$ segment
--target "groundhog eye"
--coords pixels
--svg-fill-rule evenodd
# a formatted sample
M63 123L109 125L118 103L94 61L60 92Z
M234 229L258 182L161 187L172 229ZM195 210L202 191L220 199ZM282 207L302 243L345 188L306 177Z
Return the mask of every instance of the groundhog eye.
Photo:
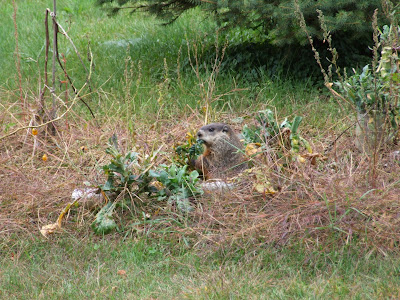
M209 131L209 132L213 132L214 130L214 128L210 128Z

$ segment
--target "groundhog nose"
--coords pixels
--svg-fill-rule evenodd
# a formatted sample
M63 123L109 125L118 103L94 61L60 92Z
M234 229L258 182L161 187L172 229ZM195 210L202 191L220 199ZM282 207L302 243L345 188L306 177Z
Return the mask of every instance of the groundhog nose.
M199 140L202 136L202 133L198 132L200 133L197 133L197 136Z

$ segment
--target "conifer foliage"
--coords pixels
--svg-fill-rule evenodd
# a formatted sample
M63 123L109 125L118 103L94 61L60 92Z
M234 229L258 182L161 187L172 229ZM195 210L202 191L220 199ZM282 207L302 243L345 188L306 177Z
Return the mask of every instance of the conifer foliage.
M111 7L111 11L115 13L124 8L134 11L145 11L162 19L165 24L173 23L185 11L198 7L215 17L222 27L231 27L236 26L257 29L261 37L270 43L279 46L291 44L305 44L306 40L302 31L299 27L294 11L294 0L283 0L279 1L273 0L150 0L145 2L138 0L96 0L99 4ZM357 43L362 45L371 44L372 30L371 24L373 12L377 8L381 13L378 19L385 23L381 0L341 0L337 1L325 0L301 0L299 3L307 24L309 32L313 37L322 40L318 18L317 9L323 11L328 28L333 36L345 38L347 43L353 44Z

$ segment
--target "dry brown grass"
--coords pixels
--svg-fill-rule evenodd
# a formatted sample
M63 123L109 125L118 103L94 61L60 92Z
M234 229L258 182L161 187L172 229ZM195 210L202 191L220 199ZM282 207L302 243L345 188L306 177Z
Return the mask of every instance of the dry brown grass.
M262 156L256 159L255 164L278 191L275 195L263 195L253 191L251 178L244 178L235 190L222 193L209 193L195 201L197 209L189 219L184 221L185 227L173 228L173 235L191 238L195 247L233 245L260 245L264 244L285 245L300 242L311 249L317 247L328 250L332 245L356 243L366 249L374 248L384 253L398 249L400 238L400 163L384 153L378 167L379 173L373 190L369 183L369 159L353 147L353 137L349 134L338 141L333 150L326 154L326 158L313 165L308 161L304 163L294 163L278 172L277 163L266 163ZM118 136L122 151L134 149L144 157L151 154L157 149L162 149L154 164L169 163L173 154L173 146L179 141L183 142L188 131L202 126L201 116L194 111L178 120L159 120L151 126L138 122L133 133L129 132L123 121L110 117L97 121L103 126L97 127L94 122L87 122L75 114L57 123L57 134L54 138L41 130L35 138L30 131L23 131L0 141L0 237L6 237L12 234L40 235L39 230L41 226L54 222L62 209L71 199L71 192L85 181L99 184L105 181L98 167L107 164L109 159L104 151L109 137L115 132ZM74 217L67 217L64 222L68 231L74 233L77 228L87 228L93 220L95 212L79 207ZM309 130L306 137L312 142L315 150L321 154L336 135L327 131L324 135ZM167 217L183 220L175 214L174 208L164 204L158 203L141 208L151 213L154 219ZM174 225L170 220L155 226L159 229ZM12 118L12 114L3 112L1 116L3 123ZM121 217L123 222L133 222L127 214ZM222 121L228 121L233 116L221 115ZM42 160L43 153L49 157L47 161ZM315 136L322 136L319 141Z

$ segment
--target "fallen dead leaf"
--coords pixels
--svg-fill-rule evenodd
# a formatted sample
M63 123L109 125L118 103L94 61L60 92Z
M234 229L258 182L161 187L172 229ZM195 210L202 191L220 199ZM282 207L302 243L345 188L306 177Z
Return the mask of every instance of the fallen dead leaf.
M55 223L46 225L41 228L43 229L40 229L41 234L45 237L46 237L50 234L53 234L56 230L60 228L58 222Z

